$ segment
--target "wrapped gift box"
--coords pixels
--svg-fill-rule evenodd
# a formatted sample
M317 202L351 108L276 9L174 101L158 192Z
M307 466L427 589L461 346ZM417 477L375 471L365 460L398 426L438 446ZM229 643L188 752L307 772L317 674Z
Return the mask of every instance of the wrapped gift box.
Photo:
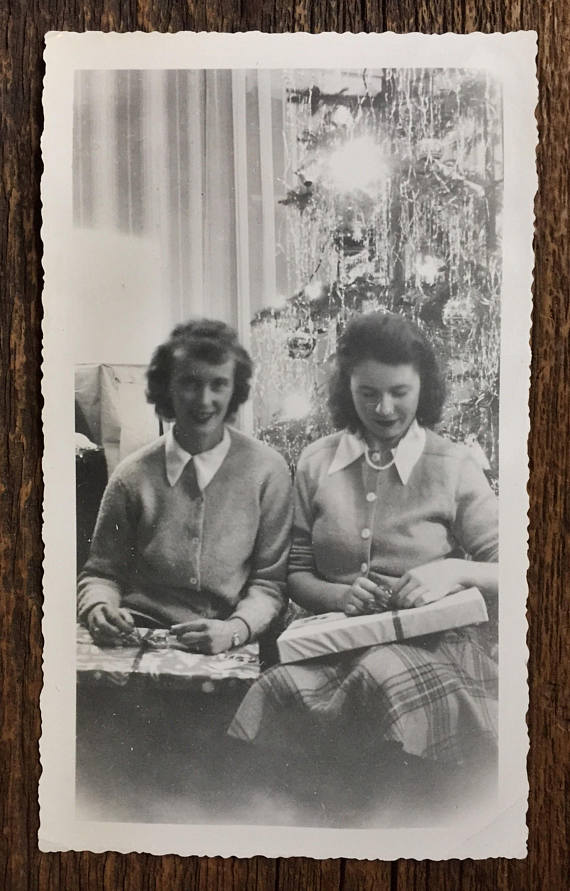
M350 617L338 612L327 613L296 620L279 637L277 643L280 661L285 664L345 651L412 638L440 631L486 622L488 618L485 602L478 588L469 588L422 607Z
M87 629L78 624L76 666L79 685L93 684L104 686L124 686L128 684L159 685L184 689L195 688L207 693L227 682L231 685L242 683L250 684L259 676L260 670L258 643L252 643L215 656L191 653L181 646L176 638L165 631L161 636L157 629L138 628L135 635L119 646L101 646L96 644Z

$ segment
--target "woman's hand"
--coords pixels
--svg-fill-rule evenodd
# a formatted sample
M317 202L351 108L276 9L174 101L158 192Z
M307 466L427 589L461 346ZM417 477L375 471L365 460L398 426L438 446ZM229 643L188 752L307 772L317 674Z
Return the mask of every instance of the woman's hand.
M455 593L464 587L463 573L463 565L465 561L453 559L443 559L419 566L407 572L392 586L393 590L391 603L394 608L401 609L421 606L441 599L450 594Z
M352 616L366 614L378 611L378 608L383 609L388 609L389 594L369 579L365 577L358 577L344 594L342 601L342 606L343 610L347 616Z
M133 633L135 626L133 618L128 609L106 604L98 604L89 611L87 618L87 626L95 642L110 645L117 645L123 637L127 637Z
M173 625L171 631L190 652L213 655L229 650L232 646L232 637L235 629L230 622L216 619L198 619L190 622Z

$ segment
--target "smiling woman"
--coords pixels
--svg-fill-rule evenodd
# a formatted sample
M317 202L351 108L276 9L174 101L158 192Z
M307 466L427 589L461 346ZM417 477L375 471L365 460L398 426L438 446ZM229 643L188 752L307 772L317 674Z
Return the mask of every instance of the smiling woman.
M232 329L220 321L196 320L176 327L168 341L158 347L149 365L147 397L162 419L175 422L169 433L124 460L111 477L101 505L89 557L78 581L78 615L97 640L113 644L130 633L134 625L170 628L184 645L197 652L219 653L261 635L283 610L290 523L290 475L284 460L268 446L230 427L227 423L248 397L253 363Z
M203 452L216 446L222 440L224 426L233 392L235 361L232 357L220 365L213 365L207 361L196 358L181 348L175 355L175 362L170 385L170 395L174 411L175 423L174 434L179 444L191 454Z

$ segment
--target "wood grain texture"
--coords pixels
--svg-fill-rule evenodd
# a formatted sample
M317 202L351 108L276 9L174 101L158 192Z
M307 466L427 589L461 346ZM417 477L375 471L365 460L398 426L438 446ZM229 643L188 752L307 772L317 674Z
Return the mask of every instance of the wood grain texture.
M12 0L0 9L2 110L0 208L1 293L0 360L2 364L0 462L1 571L2 575L0 664L2 700L0 732L0 804L3 828L0 858L0 885L7 889L62 889L140 891L147 889L238 889L292 891L305 888L380 891L408 889L551 889L567 887L568 765L568 639L567 614L569 388L569 267L570 17L566 0L434 0L423 2L408 0L299 0L295 3L282 0L190 0L186 2L138 0ZM41 324L40 152L43 35L49 30L259 30L278 32L291 30L500 31L523 28L538 30L540 94L538 113L540 144L537 157L540 187L536 202L536 257L531 398L529 585L530 767L529 854L527 861L380 862L196 858L77 853L39 855L36 844L39 716L41 677L41 476L40 377Z

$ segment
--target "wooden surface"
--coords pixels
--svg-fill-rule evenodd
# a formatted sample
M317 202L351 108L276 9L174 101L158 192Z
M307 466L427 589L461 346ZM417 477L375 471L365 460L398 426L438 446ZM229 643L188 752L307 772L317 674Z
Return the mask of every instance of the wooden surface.
M564 626L564 573L567 591L569 391L569 270L570 12L567 0L437 0L426 2L407 0L300 0L296 4L287 0L179 0L92 0L82 3L71 0L14 0L0 4L2 118L0 199L1 299L0 354L4 382L0 389L1 425L1 651L0 808L3 826L0 859L0 884L7 889L130 889L305 889L489 889L567 888L568 748L567 662L568 628ZM447 863L268 860L260 858L249 861L87 853L39 854L36 846L39 713L41 681L41 563L40 292L42 283L39 192L43 34L49 30L292 30L499 31L522 29L538 30L540 84L537 218L530 445L531 481L529 602L531 779L529 859Z

